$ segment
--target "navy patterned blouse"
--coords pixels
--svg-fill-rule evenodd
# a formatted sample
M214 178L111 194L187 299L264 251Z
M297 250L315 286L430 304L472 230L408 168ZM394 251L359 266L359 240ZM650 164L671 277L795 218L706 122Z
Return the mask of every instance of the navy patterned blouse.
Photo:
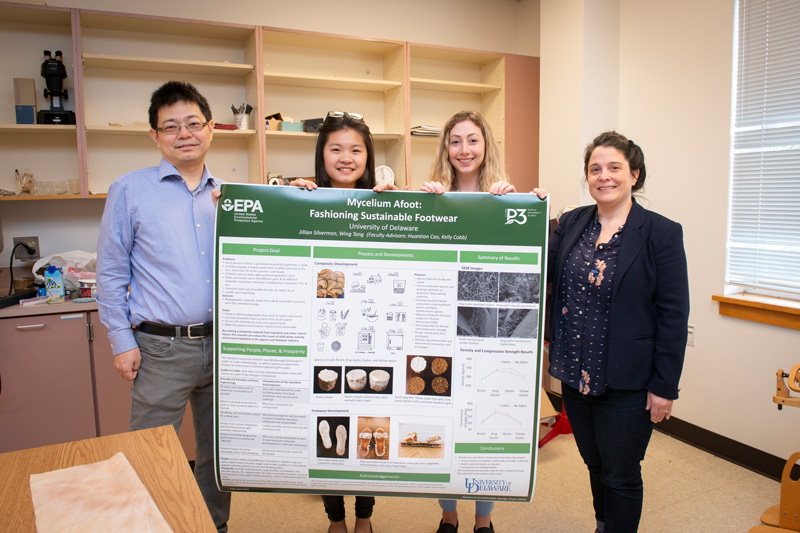
M551 345L551 375L584 394L599 395L607 389L607 347L612 281L620 246L621 225L608 242L595 247L601 231L601 225L596 218L588 226L568 256L564 278L557 295L554 311L560 313L561 317L553 317L558 322Z

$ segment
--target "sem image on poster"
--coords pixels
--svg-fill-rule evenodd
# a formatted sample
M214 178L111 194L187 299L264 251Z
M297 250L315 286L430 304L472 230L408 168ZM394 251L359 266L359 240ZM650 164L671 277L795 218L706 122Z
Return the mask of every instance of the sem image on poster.
M323 189L227 184L222 187L217 223L215 290L215 426L217 479L222 490L410 496L528 502L533 495L537 450L548 204L531 194L494 195L474 193L444 194Z

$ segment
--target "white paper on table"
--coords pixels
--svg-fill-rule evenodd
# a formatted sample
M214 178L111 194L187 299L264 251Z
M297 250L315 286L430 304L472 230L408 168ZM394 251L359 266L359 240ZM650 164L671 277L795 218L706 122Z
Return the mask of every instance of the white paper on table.
M38 533L137 532L159 533L172 531L158 509L152 497L123 453L119 452L107 460L95 463L67 468L30 476L30 486L34 509L36 528Z

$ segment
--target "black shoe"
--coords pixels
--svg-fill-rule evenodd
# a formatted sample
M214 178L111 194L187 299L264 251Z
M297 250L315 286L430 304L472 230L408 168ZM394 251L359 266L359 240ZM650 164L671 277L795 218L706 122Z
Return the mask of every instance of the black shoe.
M474 533L495 533L494 526L493 528L493 524L490 520L490 526L488 527L477 528L473 528Z
M443 518L440 523L436 533L457 533L458 529L458 523L454 526L450 524L443 523Z

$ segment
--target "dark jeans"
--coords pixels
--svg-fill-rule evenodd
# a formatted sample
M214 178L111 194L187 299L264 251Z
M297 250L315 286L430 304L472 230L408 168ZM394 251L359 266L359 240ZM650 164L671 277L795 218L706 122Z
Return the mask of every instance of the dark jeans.
M345 519L345 514L344 497L335 495L323 495L322 497L329 520L333 522L338 522ZM356 496L355 501L355 514L356 518L370 518L373 513L373 509L375 502L375 498L371 496Z
M650 412L646 410L647 391L607 390L604 394L597 396L582 395L577 389L562 384L563 403L581 455L589 470L591 487L596 518L599 524L605 523L604 533L625 533L637 531L642 509L643 489L640 463L643 459L653 430L653 424L650 419Z

